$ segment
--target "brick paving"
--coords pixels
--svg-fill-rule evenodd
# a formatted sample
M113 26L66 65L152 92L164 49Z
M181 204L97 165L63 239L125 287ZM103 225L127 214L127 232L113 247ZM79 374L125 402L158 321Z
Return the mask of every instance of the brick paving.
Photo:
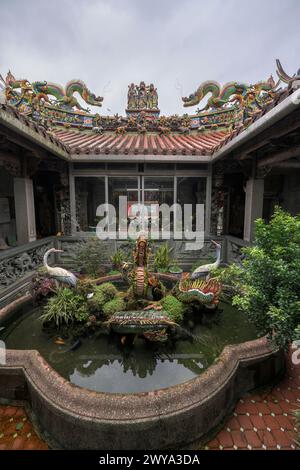
M34 429L32 424L29 419L23 406L12 406L0 405L0 450L44 450L48 449L47 444L40 439Z
M205 449L210 450L290 450L296 448L295 439L295 434L297 430L293 416L293 411L300 408L300 365L293 365L288 357L287 373L283 381L274 387L271 391L251 394L246 396L239 400L232 415L227 420L222 430L210 441L206 444Z

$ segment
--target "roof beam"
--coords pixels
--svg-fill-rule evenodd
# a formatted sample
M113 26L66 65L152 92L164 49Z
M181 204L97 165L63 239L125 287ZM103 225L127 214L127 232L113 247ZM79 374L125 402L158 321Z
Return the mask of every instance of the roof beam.
M259 149L270 142L271 140L274 145L275 140L296 130L300 128L300 111L298 110L285 118L277 124L269 128L262 133L260 138L259 135L255 140L253 139L252 141L240 148L237 157L240 161L251 157L251 153Z
M295 146L297 147L290 148L290 149L275 153L258 161L258 166L259 168L267 166L272 166L276 165L276 164L288 159L300 156L300 146Z

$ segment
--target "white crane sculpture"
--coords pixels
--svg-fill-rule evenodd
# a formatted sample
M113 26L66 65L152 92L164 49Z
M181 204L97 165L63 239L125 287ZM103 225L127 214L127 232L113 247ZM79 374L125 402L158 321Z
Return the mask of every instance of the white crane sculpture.
M213 263L200 266L194 270L190 277L193 281L199 278L204 278L204 276L207 280L209 277L210 272L214 269L218 268L220 264L221 260L221 245L216 242L212 240L211 241L216 247L217 260Z
M77 278L74 274L67 270L63 268L59 267L52 267L47 264L48 256L52 253L56 253L63 252L63 250L56 249L54 248L50 248L44 255L43 260L43 264L51 278L52 278L61 283L66 284L72 287L76 287L77 282Z

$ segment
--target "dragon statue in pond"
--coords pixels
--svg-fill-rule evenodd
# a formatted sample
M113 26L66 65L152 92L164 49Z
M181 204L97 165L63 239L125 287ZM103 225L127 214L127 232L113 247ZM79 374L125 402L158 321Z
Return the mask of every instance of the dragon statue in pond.
M175 297L174 302L181 303L183 310L187 304L213 309L217 307L222 286L216 279L210 277L211 271L220 265L221 257L221 245L212 241L216 248L217 257L214 263L199 266L191 273L184 273L180 280L175 274L149 273L148 266L150 251L146 237L141 235L136 242L133 252L133 267L127 276L130 286L126 296L131 298L131 303L136 309L136 305L142 306L140 310L127 310L115 312L106 323L113 331L122 335L122 345L126 340L126 335L141 335L150 341L161 342L168 340L168 330L180 326L168 316L168 312L164 310L164 301L165 291L159 278L166 278L177 283L168 296ZM129 264L125 263L128 269Z
M89 90L83 81L79 80L72 80L67 83L65 87L46 81L36 81L31 83L25 79L16 79L9 70L5 80L6 92L6 100L18 106L18 102L26 101L30 105L34 104L33 100L39 102L42 100L52 105L65 108L67 110L71 110L75 108L81 111L89 112L89 110L82 107L77 99L73 94L77 92L85 102L93 106L102 106L103 97L97 96ZM54 100L50 100L50 96L54 98Z
M194 106L198 104L209 94L212 94L208 99L206 106L203 108L196 111L200 113L200 112L212 109L214 110L226 107L232 103L237 102L243 107L246 106L248 98L254 94L255 101L258 107L264 103L266 96L272 98L272 93L275 89L277 85L271 75L268 80L259 82L253 85L248 85L243 83L233 82L229 82L222 87L217 81L206 81L200 84L196 91L187 97L183 97L184 107Z

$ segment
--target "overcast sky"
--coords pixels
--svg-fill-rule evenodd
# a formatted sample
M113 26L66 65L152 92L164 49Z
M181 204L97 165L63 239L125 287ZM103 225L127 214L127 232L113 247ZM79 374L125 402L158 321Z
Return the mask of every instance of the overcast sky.
M143 80L147 83L153 82L158 89L160 110L163 114L184 113L181 98L193 92L202 81L212 79L222 83L233 80L250 83L268 78L272 72L275 78L275 59L279 57L288 74L295 73L300 67L300 0L294 0L184 0L32 0L0 0L0 71L4 76L9 68L16 77L31 80L45 80L63 84L74 78L81 78L95 94L105 96L101 114L123 113L126 106L127 87L129 83ZM191 113L196 108L187 108Z

